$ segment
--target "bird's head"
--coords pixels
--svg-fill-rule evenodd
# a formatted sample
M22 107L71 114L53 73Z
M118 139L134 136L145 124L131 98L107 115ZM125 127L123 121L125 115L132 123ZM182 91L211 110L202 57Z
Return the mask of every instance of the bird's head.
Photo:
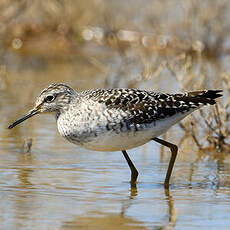
M65 110L68 106L71 100L77 96L77 93L73 89L66 85L61 83L54 83L49 86L43 90L37 98L35 104L34 108L30 110L30 111L20 118L11 124L8 128L10 129L29 118L37 114L42 113L53 112L57 114L60 113Z

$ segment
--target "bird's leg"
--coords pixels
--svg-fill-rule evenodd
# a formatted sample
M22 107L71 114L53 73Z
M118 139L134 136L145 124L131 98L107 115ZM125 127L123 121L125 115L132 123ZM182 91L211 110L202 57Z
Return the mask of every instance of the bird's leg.
M122 150L122 152L128 164L131 171L131 187L136 187L136 181L138 176L138 172L131 160L128 155L126 151L127 150Z
M178 147L177 146L173 144L158 138L154 138L151 140L153 140L169 148L170 148L172 154L170 160L167 172L165 179L164 185L167 189L169 185L169 182L173 168L177 154L178 150Z

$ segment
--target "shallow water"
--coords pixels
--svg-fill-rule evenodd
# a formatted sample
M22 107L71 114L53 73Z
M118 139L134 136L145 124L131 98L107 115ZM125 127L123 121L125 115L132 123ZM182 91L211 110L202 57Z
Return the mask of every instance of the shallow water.
M66 141L58 134L54 118L48 114L34 117L11 130L7 129L8 125L31 108L36 97L42 89L52 82L63 82L78 90L105 87L137 87L147 89L164 90L170 92L178 91L181 86L175 79L174 73L165 67L160 72L158 68L166 59L157 56L154 50L141 50L135 45L123 44L124 48L117 46L107 48L105 43L83 45L81 43L69 48L63 53L62 47L54 52L52 48L55 44L47 51L46 43L39 43L40 39L25 40L21 49L12 51L12 47L1 53L0 74L0 186L0 230L17 229L29 230L54 229L120 230L151 229L206 230L229 229L230 223L230 153L200 153L190 137L180 144L181 138L185 134L177 125L163 138L179 145L179 152L174 169L169 190L165 190L163 184L169 161L170 153L168 149L162 149L157 143L151 142L141 147L127 151L139 171L137 189L130 189L130 172L127 164L121 152L95 152L82 149ZM119 18L123 15L128 16L126 11L120 13L120 9L130 9L131 19L127 20L123 18L119 26L127 26L127 30L133 30L133 23L139 25L140 31L145 31L157 32L152 27L154 23L162 25L166 35L168 31L164 24L166 14L168 22L172 21L168 11L165 15L156 9L155 13L161 14L164 20L155 22L155 17L152 11L157 1L150 6L147 1L143 6L143 1L134 1L138 4L121 1L113 1L114 6L118 3L124 2L125 7L119 8L108 6ZM229 57L222 57L223 62L216 71L212 68L213 62L205 69L202 63L194 67L194 76L205 75L211 76L204 86L198 80L187 83L187 88L221 88L217 77L229 72ZM32 138L31 152L27 152L23 147L24 139ZM142 13L151 16L148 20L150 28L144 26ZM95 13L95 21L99 17L105 17L106 13ZM179 3L174 3L171 8L179 7ZM178 75L183 78L183 70L180 70ZM187 18L180 13L174 16ZM142 79L147 68L149 72ZM180 24L172 29L181 28ZM129 21L128 26L122 21ZM132 4L136 11L130 8ZM200 74L200 69L204 71Z
M120 152L95 152L82 149L64 140L57 132L54 118L50 115L43 115L35 117L29 120L12 130L5 129L11 120L17 118L30 108L29 103L24 99L26 106L22 106L23 102L17 103L3 91L1 106L6 109L0 111L3 121L0 125L2 130L0 138L0 211L1 229L150 229L229 229L230 223L229 215L230 211L230 166L227 154L216 160L209 160L209 154L198 155L195 147L190 138L181 146L174 170L169 190L165 190L163 184L170 154L166 148L163 152L158 144L151 142L144 146L128 151L139 172L137 188L131 191L129 181L130 173L127 165ZM176 126L169 132L167 139L179 144L179 137L183 132ZM24 138L33 137L31 152L25 154L22 147ZM17 85L15 91L21 89Z

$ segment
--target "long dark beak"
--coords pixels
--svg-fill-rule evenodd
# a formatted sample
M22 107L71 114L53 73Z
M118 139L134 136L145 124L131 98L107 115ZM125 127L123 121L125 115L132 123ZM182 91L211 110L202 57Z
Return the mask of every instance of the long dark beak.
M40 112L36 109L33 109L31 110L26 114L22 117L11 124L8 128L8 129L12 129L13 128L17 125L31 117L39 113Z

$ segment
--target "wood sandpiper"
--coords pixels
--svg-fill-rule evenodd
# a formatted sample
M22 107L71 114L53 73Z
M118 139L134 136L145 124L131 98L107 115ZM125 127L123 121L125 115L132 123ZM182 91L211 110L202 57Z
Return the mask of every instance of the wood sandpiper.
M119 88L115 89L98 89L86 91L79 93L63 83L54 83L42 91L36 100L34 108L22 117L11 124L8 128L10 129L27 119L39 113L51 112L55 115L59 133L69 141L84 148L99 151L122 151L131 171L131 186L135 187L138 174L137 170L127 154L126 150L142 145L153 140L167 147L171 150L171 156L164 184L168 188L170 178L174 164L177 155L178 147L175 145L157 137L164 133L172 126L184 118L189 114L205 105L212 105L216 103L215 99L221 96L222 90L213 90L197 91L184 93L170 94L134 89Z

